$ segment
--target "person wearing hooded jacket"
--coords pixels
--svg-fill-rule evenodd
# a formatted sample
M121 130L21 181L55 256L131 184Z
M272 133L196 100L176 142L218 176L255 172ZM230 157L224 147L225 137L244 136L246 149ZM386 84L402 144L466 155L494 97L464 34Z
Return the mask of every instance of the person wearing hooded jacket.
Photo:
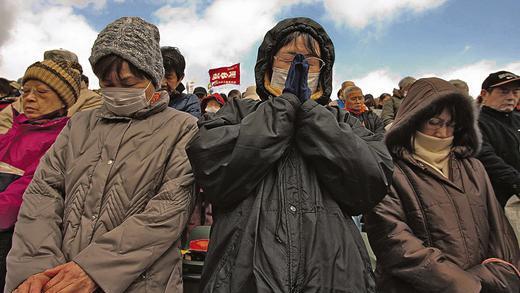
M368 211L378 203L387 192L392 163L386 147L354 117L336 107L327 107L332 88L333 44L322 26L308 18L289 18L281 21L267 33L259 49L255 72L257 92L263 101L244 100L231 100L209 119L199 120L199 132L186 149L197 181L213 206L214 219L209 248L201 281L201 292L375 292L375 284L367 253L360 234L351 217Z
M436 78L424 78L415 82L402 104L392 127L386 134L386 143L394 158L395 166L391 192L365 218L365 225L372 248L377 256L376 275L378 293L409 293L434 292L457 293L517 293L520 289L520 254L516 238L495 195L488 176L481 162L475 158L481 144L481 137L476 120L476 109L471 98L446 81Z

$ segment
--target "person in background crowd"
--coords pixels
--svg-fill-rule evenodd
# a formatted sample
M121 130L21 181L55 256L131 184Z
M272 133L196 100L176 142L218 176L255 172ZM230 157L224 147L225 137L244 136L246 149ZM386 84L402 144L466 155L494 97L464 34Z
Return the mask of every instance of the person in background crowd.
M424 78L414 83L403 102L392 127L386 134L386 143L394 158L395 166L392 190L365 218L365 226L373 249L377 257L376 274L378 293L393 293L442 292L449 293L517 293L520 289L520 276L518 271L520 253L513 231L496 199L489 179L481 162L474 158L478 151L481 142L476 120L477 115L472 99L446 81L436 78Z
M336 106L341 109L344 109L345 107L345 97L342 96L343 90L348 87L353 86L355 86L354 82L350 81L344 81L341 86L337 93L337 98L339 99L331 101L328 105L331 106Z
M193 94L186 94L182 92L186 89L182 83L182 81L185 75L184 72L186 65L184 57L176 47L162 47L161 50L165 72L165 76L162 82L162 88L168 92L170 96L169 106L173 108L190 114L198 118L201 116L201 106L198 97Z
M82 111L94 109L101 107L102 101L100 96L94 92L90 91L86 91L86 93L82 93L80 89L80 95L75 104L68 108L67 117L71 117L76 113ZM4 109L0 113L0 134L7 132L12 126L14 113L22 113L23 111L22 99L17 99L17 100ZM63 61L67 61L77 63L78 61L76 54L67 50L60 49L45 51L44 54L44 60ZM79 66L82 75L83 73L81 66Z
M242 98L242 94L239 90L235 89L234 89L232 90L228 93L229 100L230 99L240 99Z
M182 292L180 236L188 220L194 192L193 177L185 149L197 130L195 116L168 108L169 96L165 91L156 92L161 86L164 70L159 43L159 32L157 27L137 17L123 17L111 23L100 32L92 48L90 62L100 82L103 105L100 109L85 111L73 116L54 144L42 158L32 181L25 192L13 238L13 246L7 259L6 293L16 289L15 293L44 292Z
M40 159L51 146L68 120L66 116L67 108L72 106L77 100L80 90L80 75L79 64L65 61L44 60L33 64L27 69L23 78L23 94L22 94L24 113L15 115L12 127L4 134L0 135L0 287L3 291L6 272L6 257L11 247L11 242L14 228L24 192L31 181Z
M230 100L229 99L225 93L219 93L219 94L224 101L224 103L226 103Z
M464 94L469 95L469 88L467 84L467 83L462 80L458 79L454 79L449 81L451 84L463 92Z
M383 109L381 115L381 119L382 117L384 124L385 122L385 127L389 128L398 112L398 110L403 100L406 96L409 89L416 79L408 76L399 81L398 85L400 90L394 90L394 95L387 101L383 105Z
M207 96L207 92L205 88L201 87L196 87L193 92L193 94L195 94L198 98L200 102L203 98Z
M374 113L380 117L381 117L382 109L383 109L383 105L386 101L392 97L391 95L387 93L382 93L376 100L376 107L375 105Z
M225 103L225 102L221 95L217 93L208 96L204 98L201 102L202 114L208 113L216 113Z
M483 81L481 90L482 104L479 119L479 126L482 133L483 143L478 157L485 167L490 177L498 200L506 210L506 214L514 227L518 237L520 237L520 134L520 113L514 111L520 100L520 77L510 72L504 71L492 73Z
M387 93L384 93L379 96L376 107L377 109L381 109L383 108L383 104L392 97L391 95Z
M374 292L374 282L368 256L359 232L350 217L368 211L381 200L388 190L387 174L391 175L392 163L384 145L354 117L336 107L325 107L332 91L332 68L334 61L334 46L323 27L309 18L284 19L268 32L259 48L255 72L257 91L262 100L236 99L226 104L215 114L199 121L199 133L186 149L196 178L213 207L213 223L209 248L201 281L201 292Z
M364 103L368 109L372 110L376 108L375 107L376 103L374 98L372 94L366 94L364 97Z
M256 86L249 86L248 88L247 86L245 93L244 91L243 95L242 95L244 99L259 100L261 100L256 91Z
M361 124L369 130L375 134L382 140L385 132L383 120L375 114L372 110L365 105L364 100L365 98L360 87L354 86L350 86L343 90L342 96L345 97L345 110L352 114L355 117L360 120Z
M5 108L10 104L16 100L16 93L18 91L11 86L11 82L4 78L0 78L0 110L4 109Z

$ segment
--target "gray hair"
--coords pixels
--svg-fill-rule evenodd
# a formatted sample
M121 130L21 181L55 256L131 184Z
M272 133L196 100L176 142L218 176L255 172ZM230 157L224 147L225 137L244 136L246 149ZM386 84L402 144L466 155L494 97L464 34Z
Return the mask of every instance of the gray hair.
M415 78L408 76L400 80L398 84L400 90L401 89L409 87L408 88L417 80Z

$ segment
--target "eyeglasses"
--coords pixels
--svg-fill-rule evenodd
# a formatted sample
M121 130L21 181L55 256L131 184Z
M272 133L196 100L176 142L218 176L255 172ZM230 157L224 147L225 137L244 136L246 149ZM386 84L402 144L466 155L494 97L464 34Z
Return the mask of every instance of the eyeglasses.
M311 71L319 71L325 66L325 62L321 59L317 57L309 56L311 57L305 57L305 59L308 63ZM285 54L281 54L274 56L274 59L281 62L288 64L290 66L296 54L292 54L286 53Z
M47 94L51 92L53 90L41 88L22 88L21 91L20 90L22 98L28 97L31 92L36 96L40 97Z
M456 125L454 121L450 121L448 122L438 118L436 118L435 117L430 119L426 122L426 126L430 129L433 130L437 130L444 127L452 129L456 129L455 128Z

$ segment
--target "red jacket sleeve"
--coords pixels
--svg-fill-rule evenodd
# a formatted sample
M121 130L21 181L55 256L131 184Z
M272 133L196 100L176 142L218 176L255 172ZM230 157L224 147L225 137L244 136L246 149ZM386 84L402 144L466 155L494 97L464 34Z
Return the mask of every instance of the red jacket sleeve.
M34 168L30 168L33 169L26 173L21 177L12 182L4 191L0 192L0 230L5 230L13 227L16 221L19 210L22 203L22 197L25 190L31 181L33 177L34 172Z

